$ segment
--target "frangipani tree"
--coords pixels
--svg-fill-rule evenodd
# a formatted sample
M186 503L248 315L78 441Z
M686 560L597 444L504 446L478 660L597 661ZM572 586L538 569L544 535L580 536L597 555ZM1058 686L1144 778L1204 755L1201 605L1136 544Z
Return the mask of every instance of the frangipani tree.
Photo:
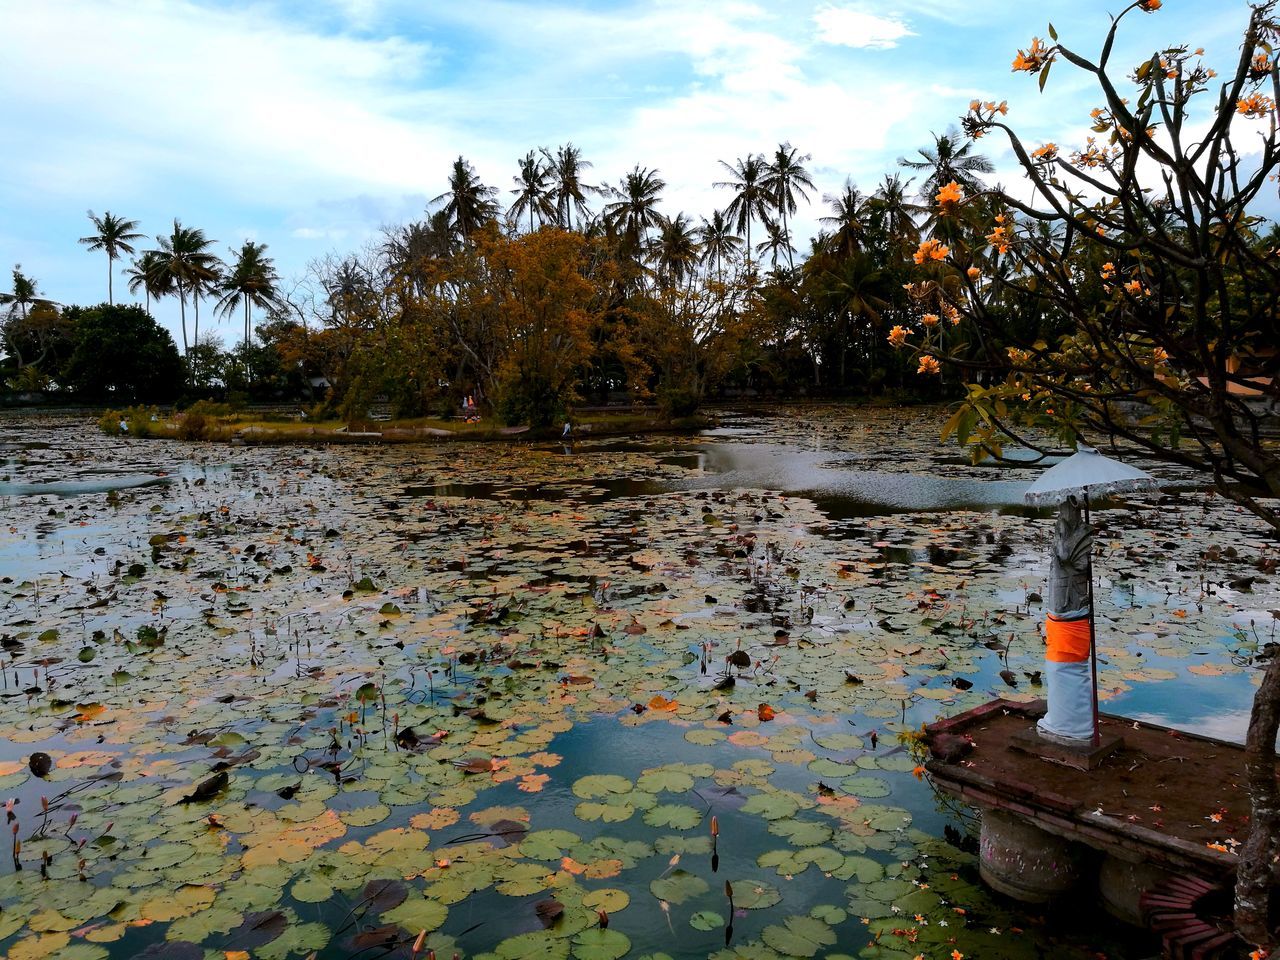
M891 344L917 348L923 376L954 364L974 382L945 432L993 453L1023 426L1049 427L1070 441L1087 432L1122 439L1158 458L1205 472L1219 492L1280 531L1280 448L1264 439L1265 407L1280 401L1280 256L1255 205L1274 185L1280 140L1276 109L1280 80L1272 45L1280 31L1273 0L1252 7L1235 68L1222 79L1203 61L1203 51L1182 45L1158 51L1132 69L1122 91L1111 59L1122 22L1160 9L1161 0L1137 0L1115 18L1095 62L1066 45L1050 25L1048 44L1037 38L1013 60L1013 70L1037 75L1042 89L1055 65L1068 65L1093 78L1101 97L1090 118L1093 136L1074 149L1024 142L1009 121L1007 104L974 101L962 123L970 138L1003 134L1026 175L1022 189L972 193L956 182L941 185L934 198L938 218L979 219L982 226L922 242L915 255L920 280L911 287L918 318L889 332ZM1235 916L1241 935L1266 947L1277 937L1267 903L1279 872L1280 800L1276 789L1274 747L1280 715L1280 656L1274 656L1257 694L1248 739L1249 782L1254 806L1250 839L1241 849Z

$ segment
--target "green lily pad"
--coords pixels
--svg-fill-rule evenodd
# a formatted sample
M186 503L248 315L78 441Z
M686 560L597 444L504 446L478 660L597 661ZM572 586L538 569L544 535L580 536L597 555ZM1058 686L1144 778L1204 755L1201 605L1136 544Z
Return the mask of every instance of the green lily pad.
M709 889L707 882L695 875L678 868L667 876L651 881L649 889L653 896L660 900L677 905L707 893Z

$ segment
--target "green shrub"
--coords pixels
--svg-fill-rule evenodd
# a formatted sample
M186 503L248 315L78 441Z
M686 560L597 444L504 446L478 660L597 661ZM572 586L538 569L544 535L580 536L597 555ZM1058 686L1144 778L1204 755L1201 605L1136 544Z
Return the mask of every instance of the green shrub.
M108 410L100 417L98 424L101 430L108 435L118 435L122 433L120 426L121 420L127 424L127 434L138 437L157 436L158 412L155 406L146 406L136 405L123 410Z
M207 439L211 419L198 411L193 408L178 415L176 419L177 436L181 439L190 441Z
M693 388L674 386L663 386L658 393L658 404L660 413L667 418L680 418L692 415L701 406L701 397Z

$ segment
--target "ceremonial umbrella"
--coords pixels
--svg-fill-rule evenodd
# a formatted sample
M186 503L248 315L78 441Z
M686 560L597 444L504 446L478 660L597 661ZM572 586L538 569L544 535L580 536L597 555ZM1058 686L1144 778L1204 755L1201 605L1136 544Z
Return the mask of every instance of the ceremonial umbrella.
M1037 506L1057 506L1073 497L1083 505L1085 528L1089 527L1090 498L1118 493L1153 490L1158 487L1157 481L1147 473L1102 455L1094 448L1081 444L1074 455L1046 470L1024 493L1024 502ZM1094 619L1092 555L1091 548L1087 570L1090 650L1092 679L1093 741L1096 747L1099 742L1097 662Z

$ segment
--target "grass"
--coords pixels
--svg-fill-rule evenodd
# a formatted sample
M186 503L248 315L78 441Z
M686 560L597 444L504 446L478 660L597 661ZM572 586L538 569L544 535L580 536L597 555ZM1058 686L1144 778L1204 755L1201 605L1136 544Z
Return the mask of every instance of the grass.
M145 430L133 430L134 435L177 439L268 444L448 442L454 440L547 440L560 438L562 427L536 428L503 426L492 421L466 422L458 419L422 418L371 421L355 420L296 421L249 415L217 415L178 413L171 417L145 423ZM667 420L654 413L592 411L572 418L575 438L609 436L623 434L695 430L708 425L708 418L698 415ZM110 423L103 430L113 433Z

